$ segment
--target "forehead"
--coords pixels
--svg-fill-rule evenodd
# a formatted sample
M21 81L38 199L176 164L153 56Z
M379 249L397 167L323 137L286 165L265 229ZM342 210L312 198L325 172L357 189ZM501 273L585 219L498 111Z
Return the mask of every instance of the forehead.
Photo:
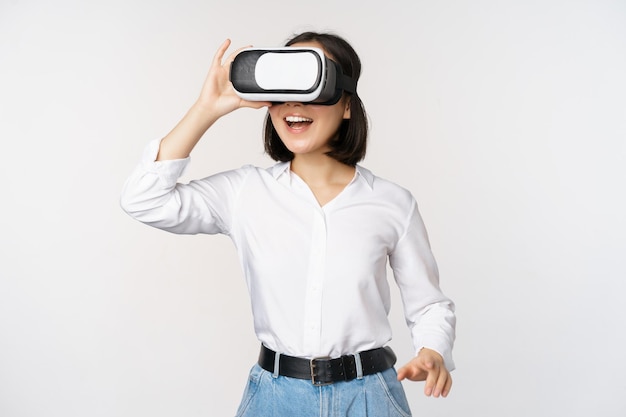
M334 57L330 54L328 52L323 46L322 44L316 41L309 41L305 42L298 42L290 45L290 47L313 47L321 49L328 58L334 60Z

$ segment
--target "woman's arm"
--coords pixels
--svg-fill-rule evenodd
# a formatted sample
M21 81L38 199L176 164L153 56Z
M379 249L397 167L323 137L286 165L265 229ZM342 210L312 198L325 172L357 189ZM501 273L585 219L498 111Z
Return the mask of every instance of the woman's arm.
M122 191L120 202L123 209L134 218L155 227L177 233L228 233L231 204L245 175L245 170L236 170L218 174L187 184L179 184L178 181L189 161L189 154L207 130L221 117L241 107L259 108L272 104L265 102L251 102L240 99L235 93L229 79L229 65L239 51L234 52L222 63L224 54L231 42L227 39L218 50L214 58L198 99L172 131L161 140L150 142L147 147L140 163L127 180Z
M229 80L230 65L237 54L242 48L234 52L222 63L223 57L231 42L227 39L220 47L215 55L200 94L197 100L182 119L162 140L157 157L158 161L186 158L207 130L221 117L241 107L261 108L272 104L268 102L253 102L244 100L237 96Z
M452 357L452 349L455 336L455 322L454 303L443 294L439 286L438 269L430 247L426 230L414 200L406 232L400 239L390 256L390 263L403 300L406 318L410 328L417 353L415 357L404 366L398 370L398 378L419 381L426 381L424 391L427 396L448 396L452 383L450 373L454 368Z

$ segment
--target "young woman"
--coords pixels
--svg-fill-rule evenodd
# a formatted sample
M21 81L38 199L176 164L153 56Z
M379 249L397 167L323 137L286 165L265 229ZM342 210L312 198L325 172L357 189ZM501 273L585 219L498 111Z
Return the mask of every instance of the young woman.
M258 363L253 367L237 416L406 416L411 414L400 381L406 379L425 382L425 395L444 398L450 392L455 319L453 302L440 291L437 269L414 197L406 189L380 178L358 164L366 154L367 120L362 102L356 93L343 92L337 102L320 104L293 102L277 103L245 101L236 95L229 80L229 67L238 51L223 60L230 43L227 39L217 52L198 99L176 127L164 139L150 143L140 164L125 184L121 201L123 209L141 222L175 233L227 234L236 246L250 293L256 334L262 345ZM248 166L183 184L177 182L196 143L217 119L241 107L269 108L265 129L265 150L278 163L267 169ZM401 293L406 317L414 341L416 356L395 373L395 355L385 344L392 338L388 317L390 298L386 269L388 260ZM291 38L287 46L320 47L328 58L338 63L344 74L358 81L362 65L355 51L344 39L332 34L307 32Z

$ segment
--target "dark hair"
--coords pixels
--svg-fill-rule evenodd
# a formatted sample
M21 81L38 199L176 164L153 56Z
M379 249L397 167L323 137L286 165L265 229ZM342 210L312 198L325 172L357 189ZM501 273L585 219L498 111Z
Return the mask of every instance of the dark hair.
M342 121L337 139L329 144L331 148L327 155L349 166L354 166L365 157L367 143L368 127L367 116L362 102L357 93L352 94L344 92L350 101L350 118ZM302 42L318 42L335 62L339 64L345 74L358 81L361 71L361 62L356 52L346 40L334 34L328 33L305 32L291 38L284 46L288 46ZM290 161L294 158L294 154L286 148L275 129L268 113L265 121L264 138L265 151L274 160L283 162Z

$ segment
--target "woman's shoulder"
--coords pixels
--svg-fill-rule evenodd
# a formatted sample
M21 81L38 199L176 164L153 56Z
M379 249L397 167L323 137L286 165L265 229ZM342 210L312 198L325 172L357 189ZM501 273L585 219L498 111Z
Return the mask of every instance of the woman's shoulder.
M373 173L371 170L360 165L357 165L357 172L368 184L372 190L372 191L385 197L393 197L394 200L408 202L406 203L411 203L414 199L413 195L409 189L392 180L384 178Z
M281 163L279 163L269 167L262 167L255 165L251 164L247 164L243 165L238 168L235 168L218 172L210 175L205 178L222 177L239 177L243 178L252 175L264 176L269 175L275 175L275 172L280 171L279 165L284 165Z
M268 167L263 167L251 164L242 165L240 167L215 173L192 182L208 184L218 187L225 187L242 190L247 187L255 187L261 184L266 184L275 182L274 178L276 178L285 170L281 163ZM288 172L288 165L286 169Z

